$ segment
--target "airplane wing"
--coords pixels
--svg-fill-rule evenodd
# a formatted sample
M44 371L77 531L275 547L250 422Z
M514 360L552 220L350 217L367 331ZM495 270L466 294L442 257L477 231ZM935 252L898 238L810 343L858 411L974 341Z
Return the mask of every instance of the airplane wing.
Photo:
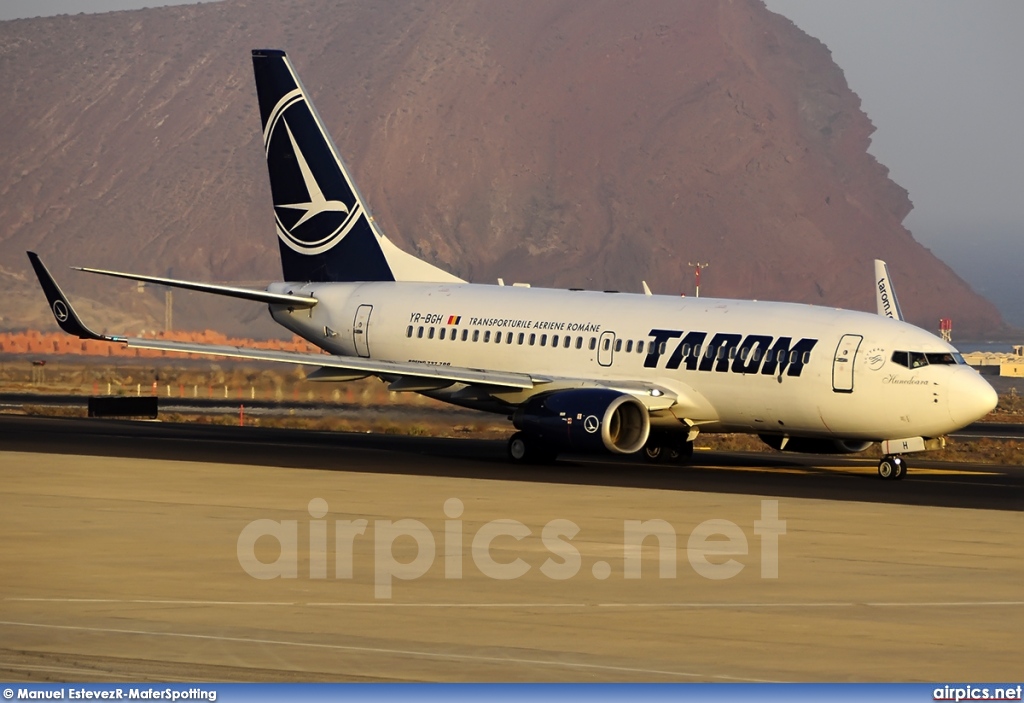
M79 338L121 343L131 348L145 349L280 362L391 377L422 379L443 388L445 384L463 383L514 389L529 389L550 379L522 374L476 369L374 360L362 358L322 354L250 349L223 345L209 345L100 334L89 328L78 316L67 297L62 291L37 254L28 251L28 256L46 296L51 310L62 330ZM262 297L252 297L248 299L290 304L294 301L301 305L303 300L317 302L314 298L268 294L276 299L270 301ZM192 289L221 292L221 287L194 283ZM130 275L122 277L163 282L167 280Z
M655 383L627 380L607 380L596 384L593 379L552 377L502 371L379 360L337 355L253 349L226 345L215 345L159 340L97 333L84 323L36 253L27 253L58 324L67 333L80 338L119 343L132 348L276 362L320 367L309 376L325 380L348 380L369 375L379 376L390 381L390 389L398 391L419 391L445 388L458 382L498 393L519 390L529 390L541 385L550 385L552 389L594 384L634 395L651 411L664 410L682 401L673 391ZM90 269L79 270L215 293L234 295L220 286ZM292 304L308 307L316 304L316 298L281 295L243 289L226 289L241 293L235 296L257 301Z

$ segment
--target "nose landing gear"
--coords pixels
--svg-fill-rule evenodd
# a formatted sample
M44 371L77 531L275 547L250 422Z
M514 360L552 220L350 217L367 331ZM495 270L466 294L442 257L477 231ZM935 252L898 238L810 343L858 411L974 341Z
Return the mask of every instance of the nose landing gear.
M878 471L879 477L885 480L901 480L906 476L907 466L905 459L901 456L897 455L886 455L880 461L878 465Z

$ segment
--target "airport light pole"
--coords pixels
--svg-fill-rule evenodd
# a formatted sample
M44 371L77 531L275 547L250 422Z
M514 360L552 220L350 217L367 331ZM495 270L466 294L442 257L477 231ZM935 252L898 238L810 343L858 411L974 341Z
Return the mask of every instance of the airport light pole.
M700 278L701 270L708 267L710 263L704 262L698 262L696 263L690 262L689 265L694 267L695 273L695 297L699 298L700 288Z

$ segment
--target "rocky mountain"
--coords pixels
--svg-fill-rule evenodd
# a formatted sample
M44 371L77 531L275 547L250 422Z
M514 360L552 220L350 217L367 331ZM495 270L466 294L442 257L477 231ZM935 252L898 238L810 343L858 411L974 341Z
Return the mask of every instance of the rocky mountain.
M939 317L953 317L959 336L991 333L1003 325L996 310L912 237L901 223L912 207L907 193L867 151L873 127L825 46L755 0L522 0L511 4L471 0L406 1L224 0L218 3L0 22L0 116L0 254L1 328L49 325L23 251L33 248L56 267L75 264L218 281L256 282L280 276L249 56L251 47L287 48L385 233L406 249L474 282L526 281L539 285L639 291L642 278L657 292L692 294L693 276L688 262L711 262L702 279L703 295L788 300L873 310L872 258L887 259L910 321L933 330ZM99 324L120 330L163 325L163 295L73 272L60 276ZM175 294L174 323L178 328L216 326L231 334L250 332L264 313L260 306L220 302L195 294Z

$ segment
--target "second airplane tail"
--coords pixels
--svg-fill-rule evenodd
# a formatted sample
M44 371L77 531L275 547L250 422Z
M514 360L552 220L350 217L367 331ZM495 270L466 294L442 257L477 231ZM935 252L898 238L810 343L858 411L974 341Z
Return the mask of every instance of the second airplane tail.
M345 165L284 51L278 50L253 50L252 57L278 237L285 280L300 282L400 281L404 280L462 282L458 278L402 251L377 231Z

